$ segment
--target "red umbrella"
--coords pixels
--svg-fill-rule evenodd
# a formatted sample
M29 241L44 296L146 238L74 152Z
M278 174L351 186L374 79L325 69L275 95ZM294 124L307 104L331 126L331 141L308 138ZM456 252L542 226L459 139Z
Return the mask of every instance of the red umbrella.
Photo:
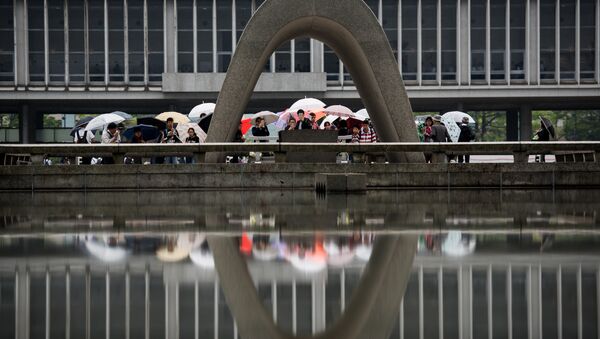
M249 119L244 119L240 121L242 135L245 135L246 133L252 126L251 118L247 118Z

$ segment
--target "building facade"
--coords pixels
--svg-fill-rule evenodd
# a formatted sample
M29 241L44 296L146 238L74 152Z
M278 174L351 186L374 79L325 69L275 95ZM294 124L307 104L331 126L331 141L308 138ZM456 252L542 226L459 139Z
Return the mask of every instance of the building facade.
M195 104L216 99L235 48L246 24L264 0L8 0L0 2L0 112L19 116L18 142L44 141L40 134L43 114L99 113L118 109L138 114L175 110L187 113ZM512 140L529 140L531 133L531 109L600 109L600 0L366 0L390 41L415 111L484 110L502 110L507 112L507 139ZM330 104L344 104L354 109L362 108L359 95L348 72L333 50L318 41L305 37L287 42L276 50L266 65L246 112L268 109L277 111L289 106L294 100L306 96L315 96ZM0 142L13 141L5 133Z

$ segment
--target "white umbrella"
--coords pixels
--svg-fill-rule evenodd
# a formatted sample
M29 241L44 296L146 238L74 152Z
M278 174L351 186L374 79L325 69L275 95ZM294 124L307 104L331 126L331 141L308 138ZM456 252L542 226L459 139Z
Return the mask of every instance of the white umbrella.
M85 129L87 131L92 131L102 129L106 126L111 123L119 123L127 119L117 114L111 113L105 113L107 114L102 114L92 119L87 125Z
M188 115L189 118L200 118L201 114L207 115L214 112L216 105L215 103L203 103L201 104L196 106L192 109Z
M213 256L211 252L207 250L197 249L195 249L189 253L189 256L192 262L198 266L202 268L210 269L214 269L215 265Z
M475 251L476 241L475 237L472 236L468 238L468 240L466 243L462 238L462 233L459 231L450 231L442 244L442 253L451 256L464 256L472 253Z
M253 125L255 124L255 120L260 117L264 119L265 120L265 124L268 125L275 122L279 119L278 115L272 112L268 111L262 111L252 115L251 120L251 121Z
M297 254L293 254L287 257L287 258L294 268L307 273L316 273L326 268L327 266L326 258L322 256L316 256L307 254L302 258Z
M352 118L362 121L366 120L364 119L369 119L370 117L366 109L364 108L354 113L354 115Z
M340 117L344 117L349 118L354 116L354 113L350 109L345 106L341 105L333 105L324 109L323 112L330 115L334 115Z
M325 244L324 248L327 253L327 261L329 265L337 267L341 267L347 265L352 261L354 257L354 253L349 246L339 246L333 242L328 242L330 243Z
M443 117L442 115L441 121L444 125L445 126L452 141L453 142L457 142L461 132L460 127L459 127L451 116L444 115Z
M95 257L105 262L117 262L123 260L127 256L127 252L125 249L118 247L110 247L105 243L100 242L95 240L90 240L85 242L86 249Z
M325 122L329 122L331 124L335 121L341 118L340 117L333 115L329 115L325 117L321 123L320 126L321 129L324 129L324 126ZM344 120L348 119L343 117L340 119Z
M359 244L355 249L355 253L358 258L364 261L368 261L370 258L372 251L372 247L371 245Z
M193 128L197 136L199 137L200 143L204 143L206 139L207 135L199 126L197 123L190 122L188 123L181 123L177 125L176 129L179 135L181 140L184 141L189 136L188 133L189 128Z
M130 114L120 111L114 111L110 113L112 113L118 115L122 117L126 120L133 119L133 115L132 117Z
M325 107L325 103L317 99L313 98L305 98L297 101L286 111L290 112L294 112L294 113L301 109L306 112L307 111L320 111Z
M455 122L460 123L464 117L467 117L469 120L469 124L473 124L476 122L475 121L469 114L459 111L450 111L452 112L447 112L442 115L444 116L448 116L454 120Z
M164 112L154 117L157 119L166 122L168 118L173 118L173 122L176 123L185 123L190 122L189 118L183 114L178 112Z

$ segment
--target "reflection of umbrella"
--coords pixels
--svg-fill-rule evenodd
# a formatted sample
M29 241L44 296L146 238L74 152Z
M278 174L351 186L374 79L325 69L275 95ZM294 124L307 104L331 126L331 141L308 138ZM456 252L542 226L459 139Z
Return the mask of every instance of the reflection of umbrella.
M167 128L166 127L166 123L153 117L147 117L143 118L138 118L137 121L138 124L149 125L157 127L160 131L162 131Z
M201 143L205 142L207 135L199 126L197 123L190 122L188 123L178 124L176 128L181 140L184 141L188 136L188 130L189 128L193 128Z
M213 113L215 109L216 105L215 103L203 103L201 104L196 106L192 109L188 115L189 118L201 118L201 114L207 115Z
M368 261L370 258L372 251L372 247L371 245L359 244L355 249L355 253L358 258L364 261Z
M189 253L189 256L192 262L198 266L204 268L210 269L214 269L215 265L213 256L211 252L207 250L205 250L198 248L199 249L195 249Z
M450 111L452 112L447 112L442 115L442 117L447 116L454 120L453 121L457 123L461 123L463 118L466 117L469 119L469 124L474 124L475 120L468 114L463 112L457 111Z
M350 109L345 106L341 105L333 105L324 109L323 112L327 114L332 115L339 117L344 117L348 118L354 116L354 113Z
M330 243L325 244L324 248L328 255L327 260L328 264L332 266L340 267L345 265L349 263L353 260L354 256L354 252L350 248L349 246L339 246L333 242L328 242Z
M325 107L325 103L317 99L313 98L305 98L297 101L287 110L290 112L294 112L294 113L301 109L305 111L322 111L323 107Z
M115 262L123 260L127 255L127 251L120 247L110 247L106 244L95 240L90 240L85 242L85 246L90 253L97 258L105 262Z
M202 118L197 122L201 129L205 131L207 133L212 119L213 113L209 113L211 114L208 114Z
M94 117L90 116L86 116L86 117L81 118L73 128L71 129L70 134L73 138L74 137L76 132L90 122Z
M462 232L458 231L449 231L447 236L442 245L442 253L451 256L462 256L470 254L474 252L475 248L476 241L474 237L470 236L463 240Z
M314 255L311 253L307 253L301 258L298 253L294 253L287 256L287 260L291 263L293 267L301 271L309 273L315 273L320 271L326 268L327 264L325 256L321 255Z
M173 118L174 123L185 123L190 122L190 119L186 116L181 113L175 112L164 112L154 117L157 119L166 122L168 118Z
M166 262L174 262L182 260L188 256L190 252L190 248L174 246L170 248L169 246L164 246L157 251L156 254L159 260Z
M115 114L122 117L126 120L132 119L134 117L129 114L121 111L113 111L112 114Z
M260 248L254 247L252 250L253 257L258 260L265 261L269 261L273 260L277 258L279 253L279 249L277 247L270 245L268 245L268 246L264 248Z
M278 115L272 112L268 111L262 111L252 115L251 119L251 123L254 124L257 118L263 118L265 121L265 125L267 125L275 122L279 119Z
M142 134L142 138L144 141L157 139L159 137L160 133L158 129L154 126L148 125L139 124L141 125L136 125L132 127L127 128L123 133L123 137L129 140L132 140L134 135L134 129L139 128L141 129Z
M85 129L87 131L92 131L102 129L110 123L119 123L127 119L119 115L112 113L106 113L98 116L89 121Z
M544 117L540 116L540 118L541 122L544 126L549 132L552 139L555 139L556 137L555 129L551 121L548 119Z

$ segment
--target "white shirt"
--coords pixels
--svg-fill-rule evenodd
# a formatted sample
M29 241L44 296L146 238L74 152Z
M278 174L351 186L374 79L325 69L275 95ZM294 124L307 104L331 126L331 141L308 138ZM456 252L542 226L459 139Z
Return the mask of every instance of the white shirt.
M82 129L77 130L75 135L74 138L74 142L77 143L78 139L79 138L83 138L84 134L85 133L86 142L90 144L92 143L95 136L95 135L92 131L88 131L86 132L84 128L80 128Z
M102 142L103 144L116 143L120 143L121 141L120 134L115 138L108 130L104 130L102 134Z

